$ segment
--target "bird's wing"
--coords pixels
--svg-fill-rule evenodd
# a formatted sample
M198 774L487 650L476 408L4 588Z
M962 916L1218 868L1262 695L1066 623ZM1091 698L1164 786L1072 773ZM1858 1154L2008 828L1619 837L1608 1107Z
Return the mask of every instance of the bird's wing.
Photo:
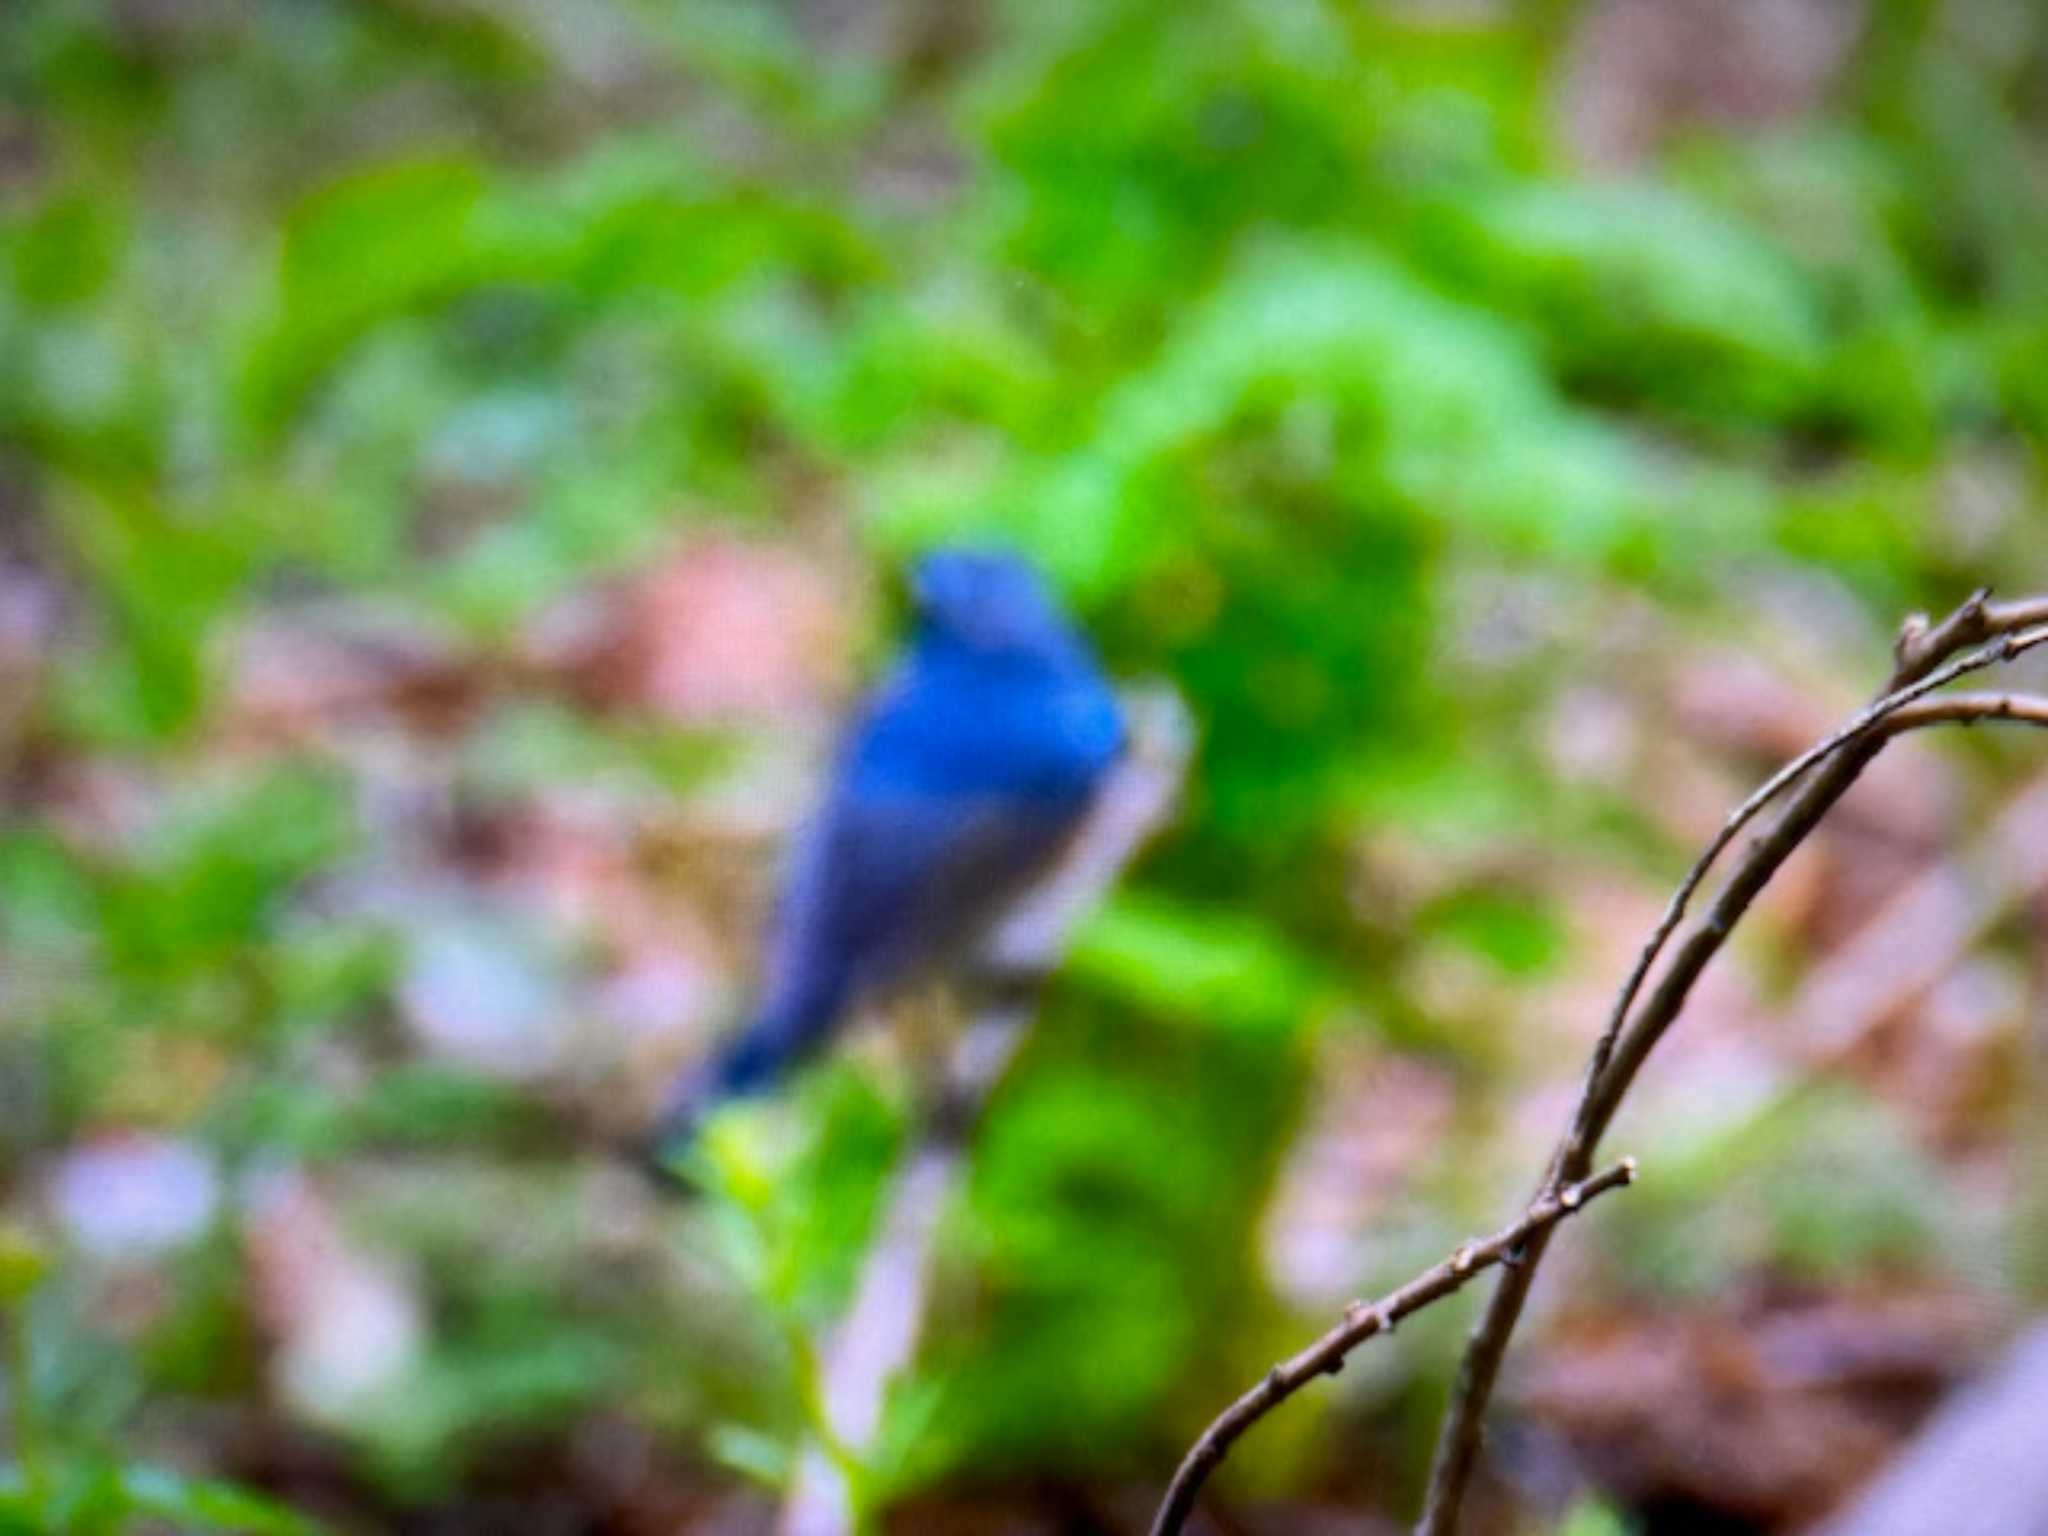
M873 792L835 796L799 843L778 919L768 972L768 995L833 997L893 984L933 960L951 955L981 932L1055 855L1078 821L1078 808L1002 797Z
M687 1139L707 1107L731 1093L757 1090L820 1046L858 995L900 981L926 963L954 952L981 931L1057 851L1074 819L1033 815L1005 802L925 795L837 795L799 838L774 925L761 1000L745 1026L672 1089L655 1140L664 1147Z

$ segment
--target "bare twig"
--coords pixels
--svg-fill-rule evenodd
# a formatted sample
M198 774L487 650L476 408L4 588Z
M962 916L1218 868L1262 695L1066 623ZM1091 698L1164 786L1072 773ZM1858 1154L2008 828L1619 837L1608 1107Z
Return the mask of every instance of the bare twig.
M1886 734L1891 735L1939 724L1969 724L2006 721L2048 727L2048 698L2030 695L2005 693L1962 693L1923 700L1902 707L1892 713L1884 723Z
M1761 887L1873 758L1883 738L1864 738L1844 747L1797 795L1770 834L1752 848L1699 927L1677 953L1663 981L1647 1000L1633 1027L1616 1042L1606 1071L1588 1080L1566 1142L1555 1156L1545 1188L1590 1159L1591 1150L1641 1061L1677 1013L1693 983ZM1535 1234L1520 1263L1504 1272L1468 1340L1438 1446L1419 1533L1443 1536L1455 1531L1464 1493L1476 1463L1483 1415L1510 1338L1547 1248L1548 1233Z
M1343 1321L1293 1357L1277 1365L1212 1422L1183 1459L1152 1526L1150 1536L1178 1536L1205 1481L1226 1456L1233 1443L1267 1413L1319 1376L1338 1373L1350 1352L1375 1335L1390 1332L1404 1317L1451 1294L1487 1269L1505 1262L1540 1232L1546 1231L1605 1192L1632 1183L1638 1170L1634 1158L1626 1158L1594 1177L1565 1187L1534 1203L1514 1222L1485 1240L1466 1243L1442 1262L1376 1302L1355 1302L1346 1309Z
M1530 1206L1500 1248L1469 1248L1374 1307L1353 1307L1344 1323L1271 1372L1213 1422L1179 1467L1153 1527L1154 1536L1179 1532L1205 1479L1244 1432L1308 1381L1339 1368L1350 1351L1409 1311L1435 1301L1511 1252L1513 1256L1467 1346L1439 1444L1420 1533L1444 1536L1453 1531L1479 1448L1480 1424L1500 1363L1557 1220L1588 1187L1593 1152L1642 1064L1681 1010L1694 982L1765 884L1894 734L1932 724L2002 719L2048 724L2048 702L2015 695L1965 695L1929 700L1927 695L1970 672L2001 663L2048 641L2048 597L1994 605L1981 590L1937 624L1916 616L1902 631L1887 691L1835 732L1779 770L1733 812L1683 878L1617 995L1589 1063L1571 1123ZM1795 785L1802 786L1770 831L1753 843L1700 924L1674 956L1658 986L1637 1006L1644 985L1712 866L1761 811Z
M1586 1176L1596 1147L1643 1063L1680 1012L1694 983L1764 886L1899 729L1893 718L1965 673L2001 663L2048 641L2048 596L1993 605L1980 590L1937 624L1917 615L1902 628L1887 691L1840 729L1781 770L1737 809L1685 876L1618 995L1592 1056L1569 1129L1554 1156L1539 1192L1547 1193ZM1467 1344L1437 1447L1418 1536L1452 1536L1477 1459L1483 1414L1553 1229L1534 1232L1519 1263L1505 1270ZM1770 831L1752 843L1700 923L1673 955L1659 984L1636 1006L1642 987L1709 868L1745 825L1795 782L1801 785ZM1975 714L1944 699L1907 720L1921 725L1968 718L2024 718L2017 708Z
M1181 1463L1153 1527L1154 1536L1179 1532L1206 1477L1251 1426L1314 1377L1339 1369L1350 1351L1409 1312L1451 1293L1478 1271L1514 1254L1467 1346L1439 1445L1421 1526L1422 1536L1448 1536L1454 1529L1478 1451L1480 1422L1508 1342L1558 1218L1584 1196L1594 1150L1644 1061L1681 1010L1695 981L1766 883L1893 735L1930 724L2000 719L2048 724L2048 701L2003 694L1927 699L1934 691L1972 671L1999 664L2048 641L2048 597L1994 605L1981 590L1937 624L1917 616L1902 630L1888 690L1838 730L1780 769L1733 812L1683 878L1618 994L1593 1052L1570 1125L1524 1217L1492 1243L1465 1250L1375 1307L1354 1306L1342 1324L1272 1371L1212 1423ZM1762 811L1796 785L1799 790L1769 832L1755 841L1647 999L1641 990L1715 861ZM1627 1181L1623 1172L1600 1187Z
M1651 967L1682 920L1692 898L1709 870L1742 830L1781 793L1819 763L1853 742L1866 737L1899 711L1910 708L1929 693L1970 672L2008 660L2048 641L2048 624L2038 624L2025 629L2000 631L2002 637L1935 670L1930 662L1919 676L1907 676L1905 660L1891 682L1893 688L1836 731L1778 770L1732 812L1684 876L1616 998L1588 1065L1588 1083L1605 1069L1619 1035ZM1953 617L1927 634L1961 633ZM1984 612L1981 593L1957 612ZM1915 655L1939 660L1920 643ZM2024 604L2009 605L2014 612L2028 612Z
M1993 603L1987 598L1983 605L1985 633L2012 632L2048 624L2048 594Z

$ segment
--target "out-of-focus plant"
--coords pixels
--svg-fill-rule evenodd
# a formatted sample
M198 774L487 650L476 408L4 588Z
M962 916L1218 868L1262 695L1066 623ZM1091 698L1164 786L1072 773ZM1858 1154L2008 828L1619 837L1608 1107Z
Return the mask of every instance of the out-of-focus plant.
M116 1447L87 1434L50 1396L53 1386L43 1353L55 1333L37 1334L36 1295L48 1279L52 1261L36 1239L12 1225L0 1229L0 1336L4 1336L6 1425L13 1461L0 1470L0 1530L24 1536L112 1536L167 1524L181 1531L217 1531L252 1536L313 1536L319 1527L279 1503L229 1482L184 1476L168 1469L125 1459Z

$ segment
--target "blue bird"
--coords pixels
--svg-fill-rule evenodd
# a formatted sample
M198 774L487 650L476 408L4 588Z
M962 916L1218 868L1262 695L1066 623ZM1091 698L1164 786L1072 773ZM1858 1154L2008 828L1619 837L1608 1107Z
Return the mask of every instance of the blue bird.
M967 951L1062 850L1123 750L1126 730L1116 700L1086 643L1024 560L1006 553L952 548L927 555L912 573L915 626L905 655L856 712L838 747L822 804L798 836L771 927L760 996L747 1023L673 1089L657 1131L657 1158L681 1149L709 1109L729 1097L763 1092L823 1044L855 1005Z

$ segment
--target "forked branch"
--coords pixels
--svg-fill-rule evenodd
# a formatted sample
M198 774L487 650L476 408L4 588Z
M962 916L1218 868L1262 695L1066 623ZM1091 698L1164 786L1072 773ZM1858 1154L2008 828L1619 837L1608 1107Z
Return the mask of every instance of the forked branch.
M1462 1245L1442 1262L1376 1302L1353 1302L1340 1323L1293 1357L1276 1365L1211 1424L1183 1459L1152 1527L1152 1536L1171 1536L1182 1529L1201 1487L1238 1438L1268 1412L1319 1376L1338 1374L1350 1352L1375 1335L1391 1332L1403 1318L1453 1293L1492 1266L1512 1262L1536 1234L1546 1231L1605 1192L1632 1183L1638 1172L1634 1158L1626 1158L1591 1179L1561 1189L1531 1205L1519 1219L1487 1239Z
M1769 780L1735 812L1686 875L1619 994L1594 1052L1568 1131L1554 1155L1538 1195L1584 1177L1604 1133L1643 1064L1682 1009L1694 984L1758 894L1894 735L1908 729L1955 720L2029 718L2034 704L1992 696L1927 697L1970 672L2001 664L2048 641L2048 595L1995 604L1982 589L1937 623L1916 615L1902 627L1887 687L1872 704ZM1477 1461L1483 1419L1507 1347L1549 1242L1547 1229L1533 1236L1523 1262L1504 1272L1467 1343L1438 1442L1418 1536L1453 1536ZM1791 789L1791 798L1770 829L1750 844L1702 919L1672 956L1655 988L1637 1004L1643 986L1712 863L1769 802Z
M2001 664L2048 642L2048 595L1999 604L1981 590L1936 623L1918 615L1902 626L1886 690L1836 731L1787 764L1735 809L1681 881L1617 994L1589 1061L1569 1124L1523 1217L1483 1244L1471 1245L1376 1305L1352 1307L1343 1323L1273 1370L1212 1423L1181 1463L1152 1528L1153 1536L1173 1536L1183 1528L1204 1481L1240 1436L1309 1380L1340 1369L1349 1352L1414 1310L1447 1296L1487 1267L1502 1266L1502 1275L1467 1344L1437 1448L1418 1536L1453 1536L1477 1460L1483 1418L1509 1341L1557 1223L1589 1195L1629 1182L1632 1160L1591 1178L1593 1154L1644 1062L1678 1016L1696 981L1763 888L1892 737L1932 725L2001 720L2048 726L2048 698L2002 693L1937 695L1937 690L1969 673ZM1763 811L1790 793L1775 823L1749 844L1707 911L1669 958L1654 988L1643 990L1712 866Z

